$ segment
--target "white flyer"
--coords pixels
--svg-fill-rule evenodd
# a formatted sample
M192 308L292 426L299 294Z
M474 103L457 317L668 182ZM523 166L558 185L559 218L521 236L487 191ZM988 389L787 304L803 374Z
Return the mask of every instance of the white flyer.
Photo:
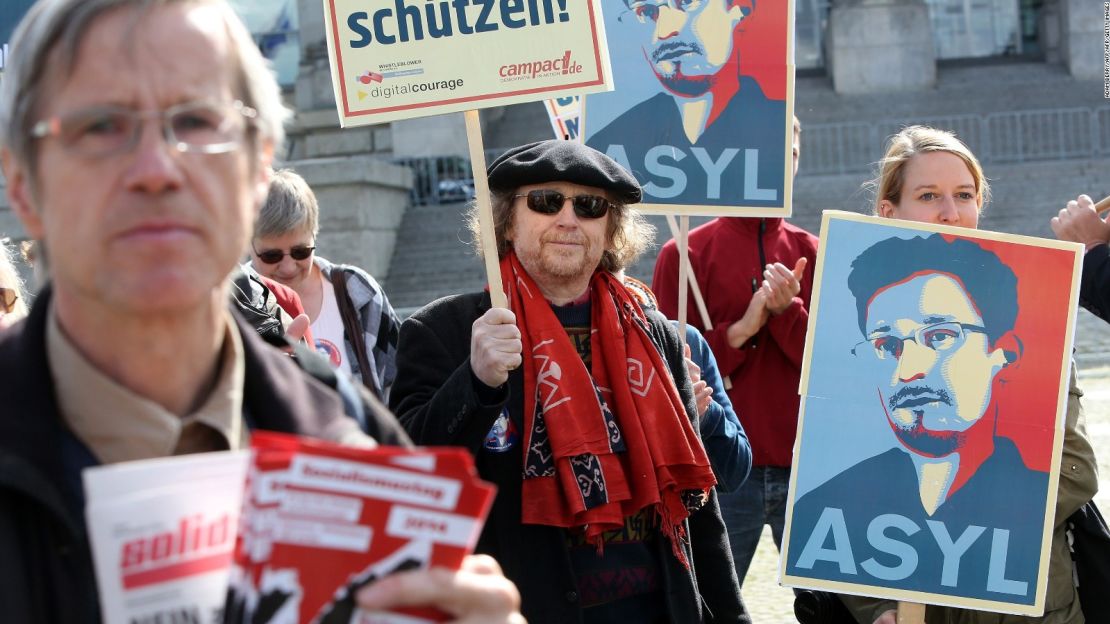
M231 560L234 549L250 451L239 451L190 455L95 467L84 471L87 524L99 590L102 616L104 622L222 622Z

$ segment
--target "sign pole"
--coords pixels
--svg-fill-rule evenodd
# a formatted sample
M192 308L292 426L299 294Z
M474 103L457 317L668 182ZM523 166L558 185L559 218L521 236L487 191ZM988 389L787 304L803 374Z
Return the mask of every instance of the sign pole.
M502 284L488 181L479 114L477 110L464 111L470 157L475 185L476 200L479 216L482 254L486 271L492 307L508 308L507 300Z
M687 286L689 274L688 247L688 239L689 217L684 215L680 217L679 233L676 238L680 262L679 269L678 300L678 309L677 320L679 324L678 331L681 344L686 346L687 304Z
M713 324L709 316L705 302L688 256L688 234L681 237L674 215L668 214L667 221L672 234L680 248L686 251L680 251L682 262L680 266L680 276L684 269L689 273L689 286L691 291L704 328L707 332L713 328ZM731 377L724 377L723 386L725 390L732 390ZM680 318L684 318L685 312L685 304L680 302L681 308L679 312ZM680 292L680 301L684 301L685 293L685 287Z
M692 265L688 259L688 250L685 259L685 264L689 273L689 285L703 326L707 331L712 329L713 325L708 313L706 305L695 274L694 274ZM679 237L679 229L674 215L667 214L667 220L672 235L676 240L676 244ZM688 246L688 235L686 238Z

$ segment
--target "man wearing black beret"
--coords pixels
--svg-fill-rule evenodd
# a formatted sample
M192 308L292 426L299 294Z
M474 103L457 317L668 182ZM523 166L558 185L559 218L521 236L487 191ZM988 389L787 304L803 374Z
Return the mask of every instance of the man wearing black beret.
M653 230L629 205L640 201L641 189L631 174L602 153L571 141L546 141L513 148L492 162L488 170L499 261L510 309L492 308L486 292L445 297L418 311L402 325L392 406L417 444L466 446L475 456L480 475L498 486L498 494L477 549L496 558L521 591L524 616L534 624L613 622L751 622L743 605L713 485L713 474L697 434L694 399L677 335L661 314L643 312L613 273L625 267L652 242ZM472 229L478 241L477 214L472 214Z

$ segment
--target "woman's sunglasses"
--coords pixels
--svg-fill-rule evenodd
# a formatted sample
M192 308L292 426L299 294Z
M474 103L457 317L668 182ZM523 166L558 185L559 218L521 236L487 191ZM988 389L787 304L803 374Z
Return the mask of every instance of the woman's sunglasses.
M283 250L277 249L270 249L260 252L255 249L255 253L263 263L271 265L281 262L286 254ZM297 261L301 261L310 257L316 248L315 246L295 246L289 250L288 255L293 259Z
M560 192L552 190L540 189L542 190L533 190L525 194L513 195L514 198L525 197L527 207L533 211L543 214L556 214L560 212L566 200L570 198L575 213L579 218L588 219L596 219L605 216L612 206L611 202L604 197L596 195L585 195L567 196Z

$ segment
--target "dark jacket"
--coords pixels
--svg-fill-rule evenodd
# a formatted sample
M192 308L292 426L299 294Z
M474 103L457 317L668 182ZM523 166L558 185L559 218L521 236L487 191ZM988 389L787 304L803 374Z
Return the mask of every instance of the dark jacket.
M517 432L523 431L523 373L519 368L511 372L506 386L484 403L476 392L469 361L472 323L491 307L487 292L447 297L427 305L402 324L397 377L390 403L412 437L420 444L465 446L474 454L480 475L498 486L498 493L476 550L497 558L506 574L521 591L524 616L533 624L574 624L581 621L581 609L563 528L521 523L522 453L519 443L502 452L486 449L485 441L502 410L507 408ZM688 571L670 552L667 540L655 540L660 546L661 575L672 621L684 624L703 622L751 622L742 603L726 533L714 492L708 505L688 518L689 541L684 546L691 567ZM690 413L694 414L693 396L677 335L661 315L649 311L653 342L660 346Z
M1104 320L1110 322L1110 245L1099 245L1086 252L1083 261L1080 294L1080 305Z
M81 448L59 414L47 357L45 334L50 290L40 293L28 319L0 333L0 396L5 397L0 413L0 606L3 621L39 624L93 622L99 621L99 607L81 500L79 467L74 464L73 448ZM337 394L296 367L290 358L262 342L251 328L236 316L244 349L245 373L243 404L247 423L258 429L327 437L344 416L344 407ZM408 436L381 406L368 402L362 405L371 422L371 434L382 444L409 445ZM111 406L105 406L105 417L111 416Z
M721 493L728 493L738 490L747 479L753 463L750 443L727 394L714 356L706 340L693 325L686 324L686 342L691 350L691 360L701 368L701 378L714 390L710 402L700 421L700 435L718 481L717 490Z

